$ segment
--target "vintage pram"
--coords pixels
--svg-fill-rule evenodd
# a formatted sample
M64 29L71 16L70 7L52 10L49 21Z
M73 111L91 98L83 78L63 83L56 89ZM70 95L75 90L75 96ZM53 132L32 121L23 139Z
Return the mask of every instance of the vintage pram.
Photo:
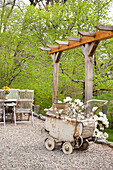
M71 154L75 148L80 148L81 150L85 150L87 149L89 145L89 141L94 141L95 139L94 134L95 126L95 122L93 119L89 119L87 118L83 120L79 120L77 117L73 119L73 118L68 117L66 114L66 110L67 104L63 103L55 103L57 104L53 104L52 109L49 110L46 114L45 126L45 130L49 135L49 137L45 139L45 145L48 150L54 150L54 147L55 149L57 143L61 143L61 147L62 151L66 154ZM59 110L62 110L62 113L59 112ZM57 115L56 113L57 111Z

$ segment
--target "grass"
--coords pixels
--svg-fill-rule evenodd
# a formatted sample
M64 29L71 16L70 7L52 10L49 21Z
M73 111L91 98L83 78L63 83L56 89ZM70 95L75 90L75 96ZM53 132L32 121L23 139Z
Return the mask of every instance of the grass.
M108 141L113 142L113 129L105 129L105 133L106 131L109 135L109 137L107 139Z

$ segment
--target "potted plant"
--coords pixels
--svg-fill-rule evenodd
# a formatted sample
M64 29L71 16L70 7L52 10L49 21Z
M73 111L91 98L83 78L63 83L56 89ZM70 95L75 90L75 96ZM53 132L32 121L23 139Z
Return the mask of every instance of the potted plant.
M10 92L9 89L11 89L7 86L5 86L1 89L5 89L5 98L7 98L7 96Z

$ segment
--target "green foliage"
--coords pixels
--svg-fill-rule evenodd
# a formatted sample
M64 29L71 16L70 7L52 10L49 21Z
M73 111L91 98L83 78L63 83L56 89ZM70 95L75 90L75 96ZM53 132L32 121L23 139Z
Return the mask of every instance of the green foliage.
M113 142L113 129L105 129L104 131L108 133L109 135L107 139L109 141Z

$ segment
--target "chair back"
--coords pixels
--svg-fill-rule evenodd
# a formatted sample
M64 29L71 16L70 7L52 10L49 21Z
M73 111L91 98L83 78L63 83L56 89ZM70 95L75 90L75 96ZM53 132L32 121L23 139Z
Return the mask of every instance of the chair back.
M17 99L18 94L18 90L20 89L9 89L10 92L7 96L8 99Z
M0 113L3 113L4 107L5 95L5 90L4 89L0 89Z
M17 104L16 109L19 109L20 111L20 109L25 111L25 109L28 110L30 110L31 112L32 108L33 101L34 95L34 90L18 90Z

